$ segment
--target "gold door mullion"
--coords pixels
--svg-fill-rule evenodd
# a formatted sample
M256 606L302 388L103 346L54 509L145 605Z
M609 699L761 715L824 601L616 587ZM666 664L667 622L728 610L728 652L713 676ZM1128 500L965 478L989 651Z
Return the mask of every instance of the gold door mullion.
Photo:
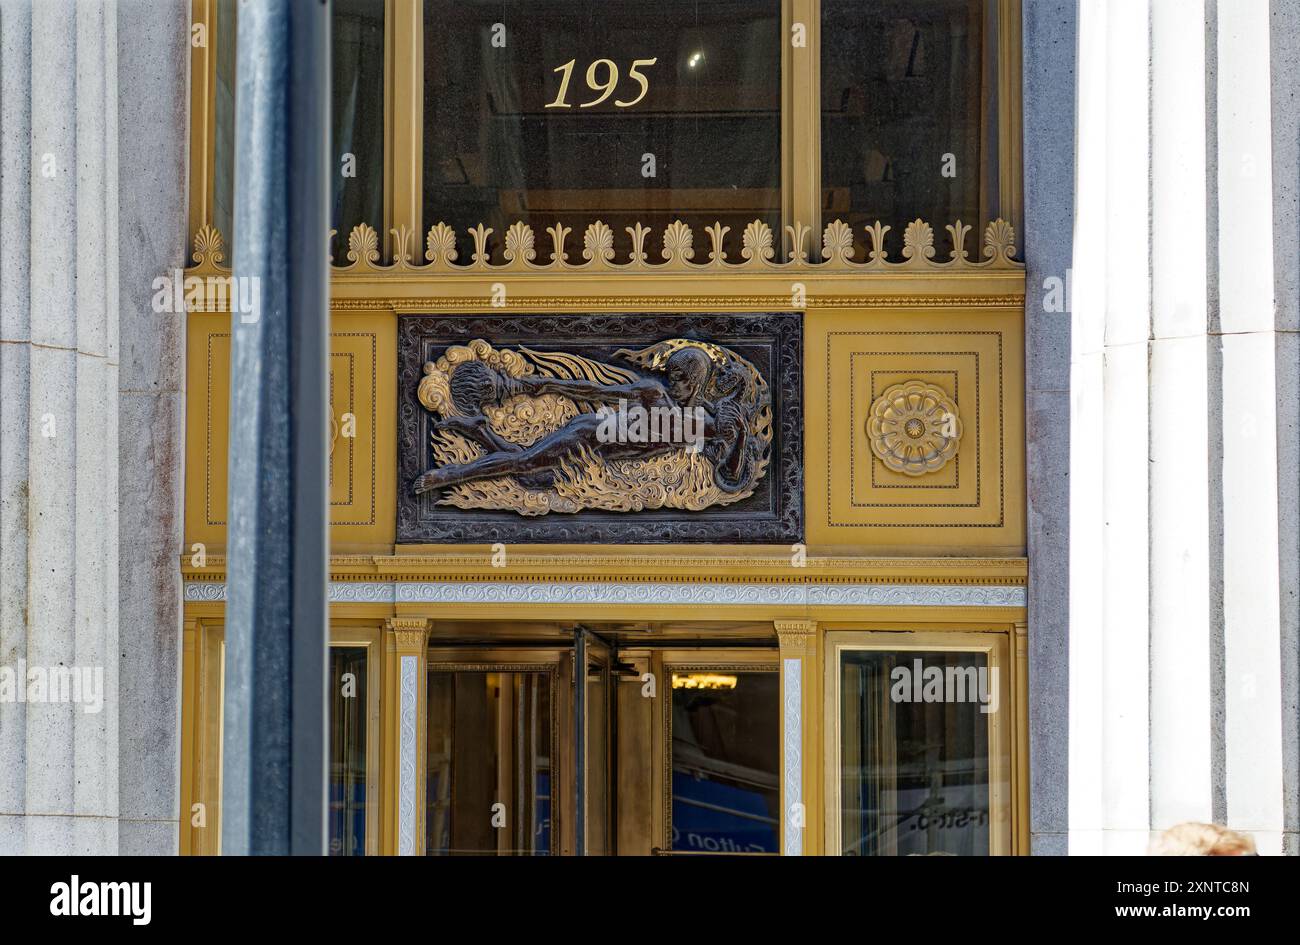
M423 0L385 0L385 68L384 217L382 235L385 259L393 253L391 230L407 233L407 250L415 261L422 259L421 219L422 197L423 61ZM335 239L346 242L348 234L338 234Z
M1022 199L1022 71L1021 52L1022 30L1022 0L998 0L997 72L999 197L998 216L1010 222L1020 235L1023 228Z
M188 203L189 208L187 248L193 245L194 234L204 225L212 223L212 207L215 173L215 106L216 66L215 43L221 40L217 35L217 0L191 0L190 80L190 157ZM232 234L221 234L228 240ZM200 35L203 43L197 44Z
M200 835L194 824L195 809L201 794L197 772L201 757L198 719L200 715L199 689L202 670L202 629L197 619L186 616L183 625L181 732L180 833L179 855L197 855L200 851Z
M782 216L784 244L787 252L792 248L784 226L801 224L811 229L802 247L814 258L820 242L820 0L785 0L782 13ZM797 26L803 26L803 46L794 46Z
M1011 693L1012 725L1010 735L1013 758L1011 786L1014 800L1012 808L1013 824L1013 851L1018 855L1031 855L1029 831L1030 817L1029 794L1030 775L1029 771L1028 676L1028 636L1027 619L1015 622L1010 656L1013 664L1013 676Z

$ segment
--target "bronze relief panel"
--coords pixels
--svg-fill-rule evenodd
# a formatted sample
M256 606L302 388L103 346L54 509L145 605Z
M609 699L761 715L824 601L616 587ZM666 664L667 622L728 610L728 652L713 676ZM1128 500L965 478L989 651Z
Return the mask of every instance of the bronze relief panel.
M802 541L802 324L798 313L646 315L633 314L404 316L400 319L398 541L406 543L556 542L560 543L795 542Z

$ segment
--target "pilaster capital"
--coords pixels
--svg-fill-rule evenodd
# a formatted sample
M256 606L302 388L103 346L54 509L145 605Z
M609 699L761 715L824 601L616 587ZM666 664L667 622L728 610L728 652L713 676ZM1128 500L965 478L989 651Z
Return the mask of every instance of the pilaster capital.
M396 650L400 653L423 653L431 627L429 618L399 616L386 619L385 628L391 633Z
M790 618L788 619L777 619L773 621L778 637L782 657L800 657L810 653L815 649L817 626L816 620L804 618Z
M1027 657L1028 651L1028 626L1026 620L1015 621L1014 628L1014 633L1015 653L1018 658L1023 658Z

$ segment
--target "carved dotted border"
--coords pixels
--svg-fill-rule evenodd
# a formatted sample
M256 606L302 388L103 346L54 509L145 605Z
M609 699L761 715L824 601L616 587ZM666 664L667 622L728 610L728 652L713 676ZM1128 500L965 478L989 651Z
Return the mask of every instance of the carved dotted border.
M330 332L330 338L360 337L369 339L371 359L371 387L370 446L371 478L369 516L365 521L332 521L328 524L344 527L361 527L374 525L376 521L378 480L377 457L377 406L378 402L377 335L373 332ZM231 339L231 332L212 332L207 335L206 353L205 423L204 506L206 524L211 527L223 527L227 525L225 518L213 519L211 505L213 457L212 444L212 414L213 392L212 378L213 340L217 338ZM354 500L353 488L354 476L354 442L349 442L349 482L347 507L351 507ZM350 407L355 401L354 378L355 371L349 366L349 389ZM350 366L356 356L350 352L331 352L331 356L348 357ZM343 503L331 502L331 507L341 507Z
M378 438L377 419L378 391L377 354L377 333L360 331L358 332L332 332L330 338L341 338L356 337L368 339L370 347L371 369L370 381L371 391L370 429L369 434L371 479L369 517L364 521L332 521L331 524L343 527L363 527L375 524L379 472L377 466L377 442ZM349 506L353 503L351 485L349 485ZM356 356L351 352L339 352L351 358Z
M212 444L212 413L213 389L212 380L213 340L217 338L231 339L231 332L210 332L207 337L206 351L205 428L206 447L204 468L205 484L204 491L205 519L208 526L221 527L227 524L224 517L214 521L211 510L211 495L212 489L211 476L213 459Z
M354 466L355 454L355 437L347 437L348 445L347 501L330 501L331 507L351 508L354 500L355 470ZM331 351L330 358L343 358L347 359L348 403L346 412L351 413L355 406L355 356L350 352L341 352ZM335 371L329 370L329 384L330 410L334 411L334 401ZM333 482L333 465L332 460L329 464L329 486L332 492ZM330 524L354 524L338 522Z
M524 314L584 313L597 309L621 310L642 309L660 314L700 308L715 308L719 314L742 309L747 313L789 310L790 293L775 295L627 295L575 296L551 295L526 296L511 293L497 311ZM1025 296L1020 295L887 296L808 296L801 313L824 309L883 309L953 307L1024 310ZM396 314L477 313L483 310L482 295L460 298L432 295L423 297L397 296L354 298L331 298L331 311L373 311L387 309ZM501 273L493 282L510 278L510 273Z
M998 387L999 507L998 521L991 523L926 523L838 522L833 520L832 499L832 465L829 447L834 436L828 435L826 445L826 526L835 528L1000 528L1005 526L1005 426L1004 407L1005 387L1003 367L1003 331L926 330L918 331L895 330L891 331L829 331L825 339L825 368L828 434L831 430L832 400L830 380L832 366L831 339L836 336L889 336L912 335L942 336L961 335L988 335L996 337L998 357L997 368ZM897 505L898 508L917 507L945 507L944 505L924 506ZM905 355L913 352L891 352Z

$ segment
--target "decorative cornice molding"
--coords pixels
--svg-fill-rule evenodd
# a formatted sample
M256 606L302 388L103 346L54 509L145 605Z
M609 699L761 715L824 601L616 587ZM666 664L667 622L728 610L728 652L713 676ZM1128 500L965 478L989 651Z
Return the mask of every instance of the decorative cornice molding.
M429 621L427 618L406 616L405 615L387 618L385 622L387 629L395 631L416 630L425 630L429 629Z
M329 592L330 603L424 604L626 604L738 606L942 606L1026 607L1026 589L1018 586L893 584L844 585L814 584L731 584L579 582L567 583L465 582L369 582L361 583L331 582ZM185 602L225 602L225 583L187 581L184 586Z
M494 552L490 548L390 555L337 555L330 558L330 579L340 585L336 592L340 602L368 602L367 596L376 593L369 585L383 586L389 581L524 583L569 582L595 579L618 583L784 584L1026 585L1027 561L1022 558L879 558L811 555L795 559L789 550L759 547L741 552L720 548L717 553L701 553L690 549L638 550L570 550L570 546L557 547L555 552L521 551L510 545L506 567L493 567ZM209 555L205 568L193 568L187 555L180 558L183 579L198 583L219 583L226 579L225 559L219 555Z
M611 273L696 274L710 278L726 272L853 272L1023 271L1023 263L1016 261L1015 233L1010 223L999 218L984 227L980 262L972 260L966 246L973 227L960 221L945 225L949 248L946 260L938 260L934 227L919 218L904 226L902 260L890 260L884 238L893 227L877 222L865 228L865 259L857 260L853 228L837 218L822 231L819 262L812 259L812 228L798 222L783 228L790 247L783 261L776 250L776 233L760 219L747 224L741 235L740 261L729 261L723 240L731 228L717 223L704 229L709 245L707 252L697 251L693 229L678 219L663 234L662 262L652 262L647 248L652 229L639 224L624 228L629 237L627 262L615 262L615 232L600 219L588 225L582 236L581 262L573 262L569 249L579 249L572 229L561 224L547 228L551 249L540 263L534 229L517 220L495 241L489 239L495 231L481 223L465 230L475 246L468 260L460 260L455 229L440 221L426 233L423 263L416 264L416 234L405 226L392 230L393 260L383 265L378 231L365 222L354 227L347 237L346 265L333 266L335 275L424 274L452 277L513 273L607 275ZM208 223L195 236L194 261L200 266L223 272L222 235ZM492 262L492 245L500 247L503 263Z
M330 581L328 595L330 603L395 603L394 584L387 582L364 581L360 582L338 581Z
M614 308L642 311L679 311L690 309L786 310L790 308L790 294L756 295L543 295L530 296L513 292L504 300L499 310L514 313L584 311ZM1024 310L1024 294L1000 295L844 295L826 296L809 294L803 309L900 309L961 308ZM397 312L482 312L484 305L481 294L459 298L447 296L367 296L363 298L331 298L331 311L370 311L388 309Z

